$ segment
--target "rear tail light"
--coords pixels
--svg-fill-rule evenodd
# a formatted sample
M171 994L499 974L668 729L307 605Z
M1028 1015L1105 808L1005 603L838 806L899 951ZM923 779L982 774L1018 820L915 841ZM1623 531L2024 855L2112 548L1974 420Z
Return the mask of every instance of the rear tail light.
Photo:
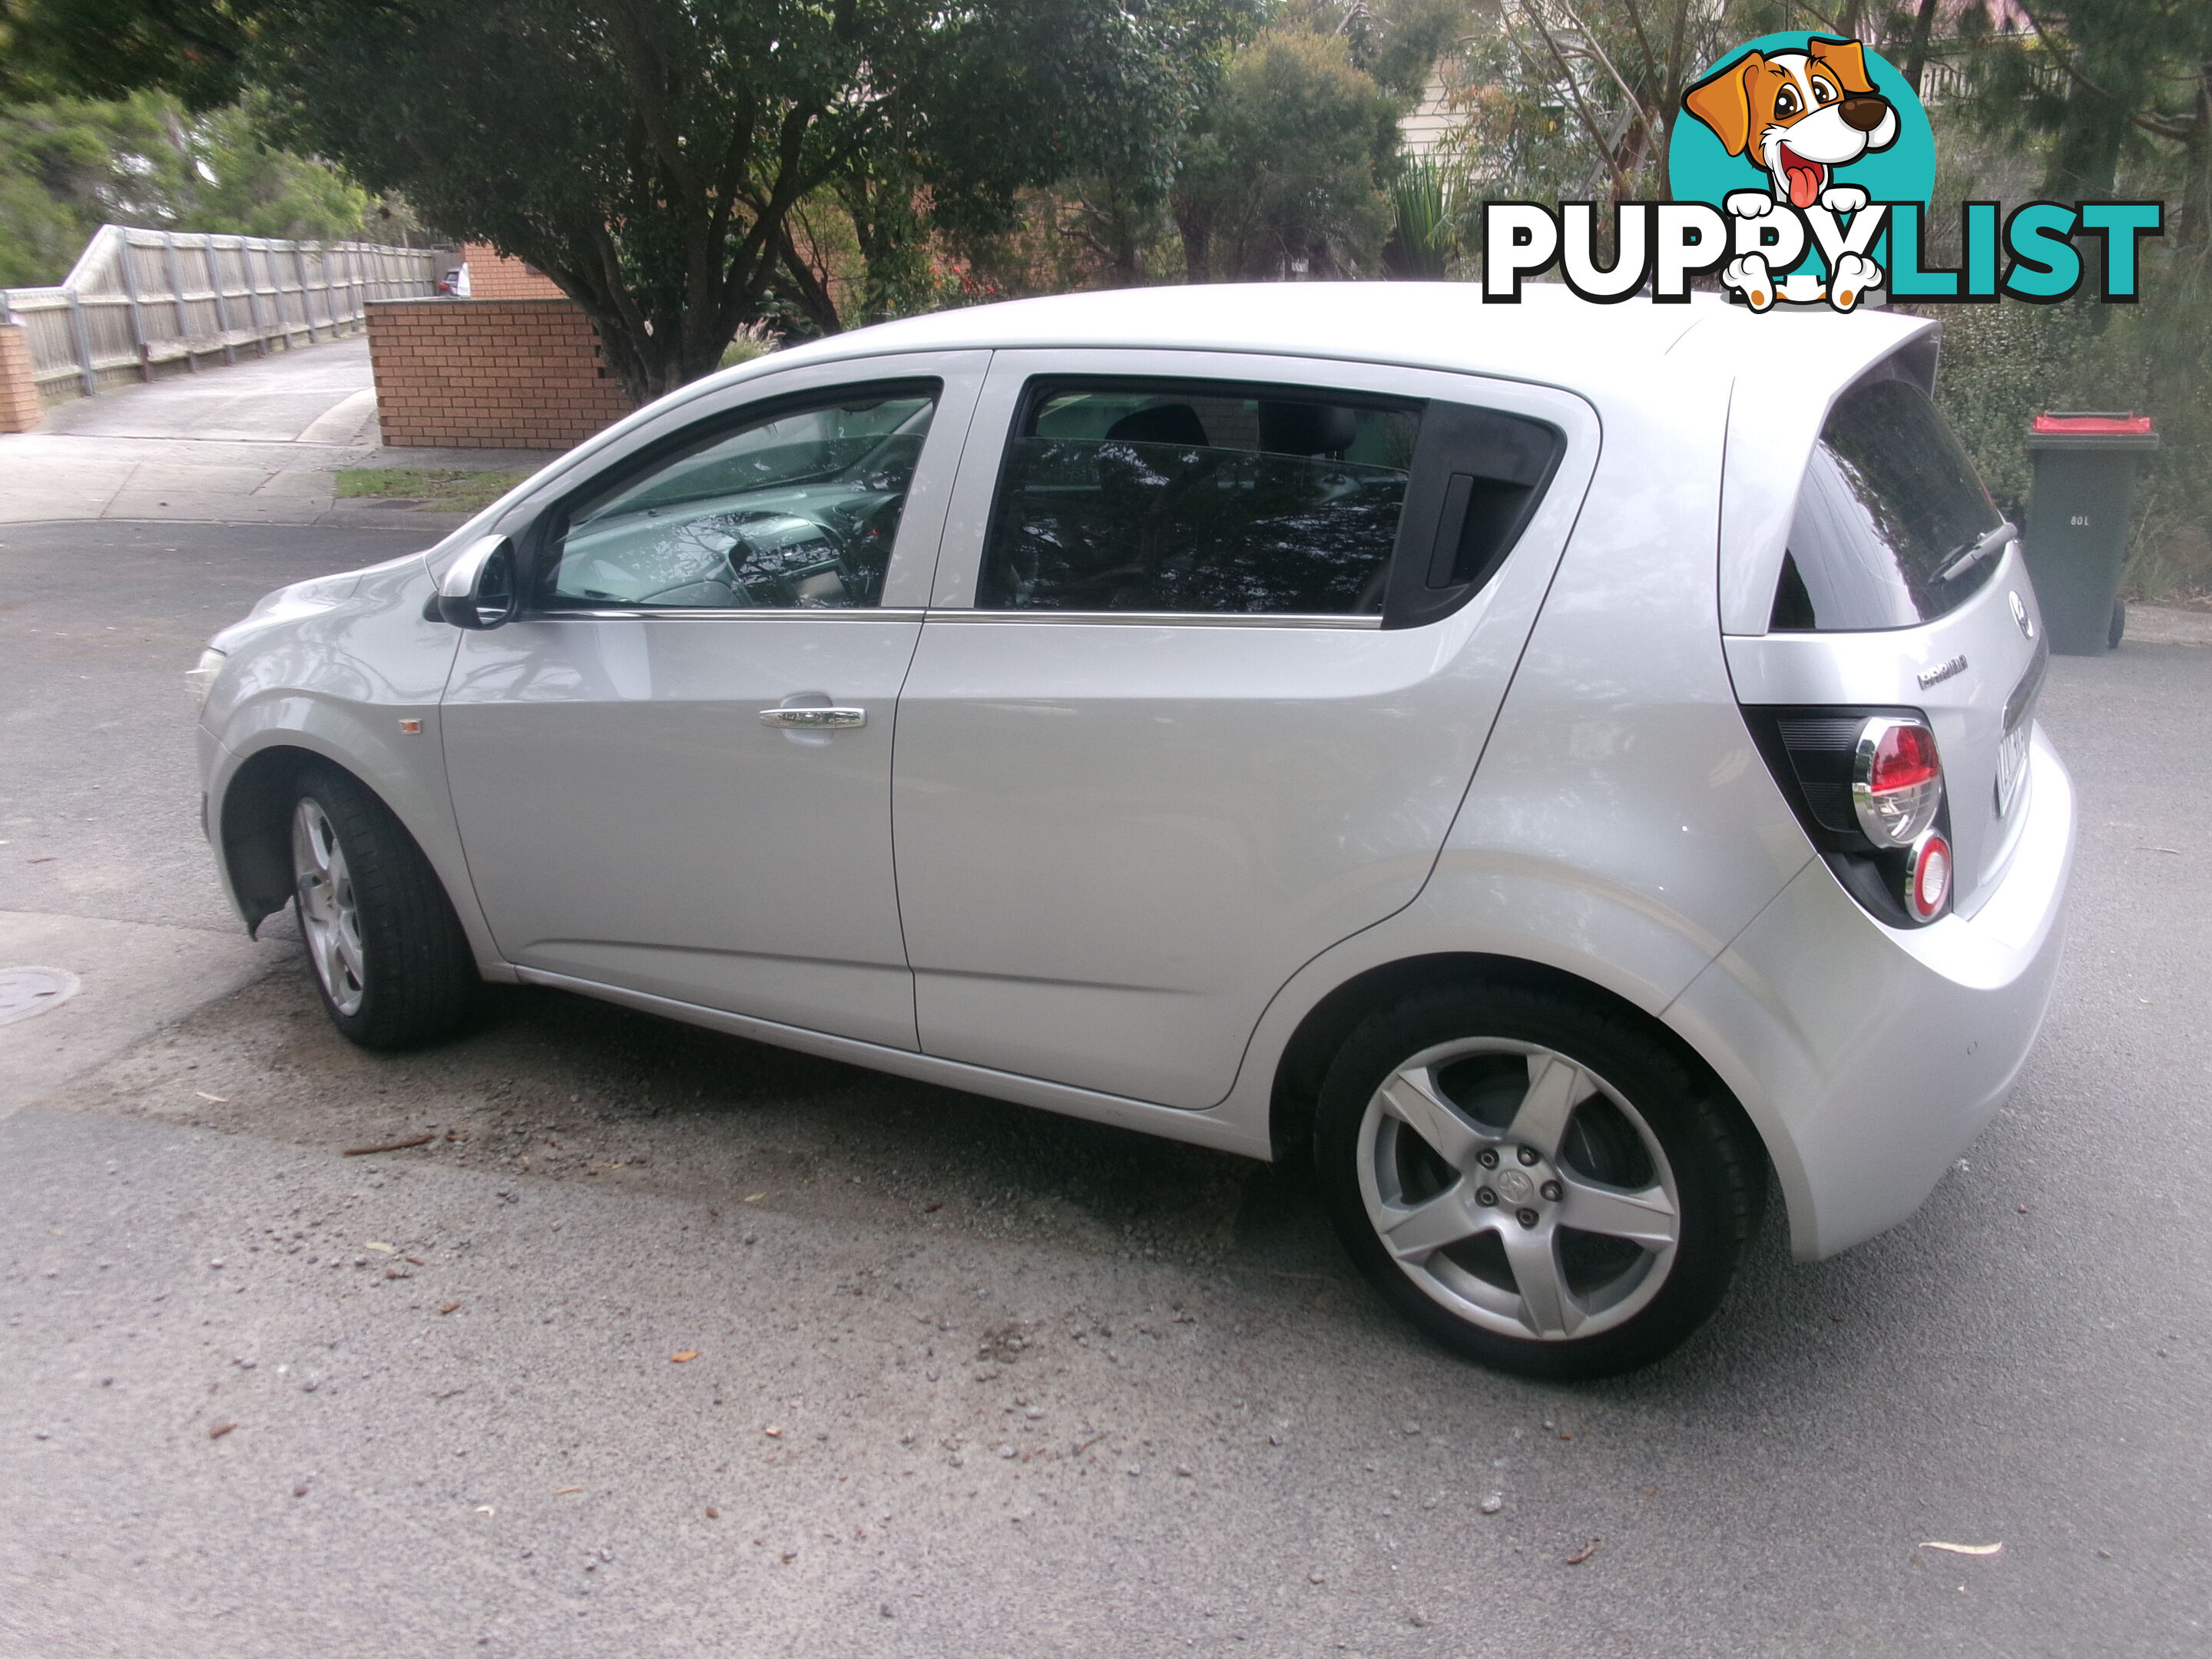
M1936 919L1942 912L1950 890L1952 856L1948 841L1940 834L1929 833L1921 839L1913 850L1908 870L1905 900L1916 920L1924 924Z
M1917 927L1934 921L1948 911L1954 874L1943 773L1934 733L1922 711L1905 708L1747 707L1744 712L1774 775L1811 838L1840 881L1869 911L1893 927Z
M1923 720L1882 716L1866 719L1856 735L1852 779L1852 802L1857 823L1869 840L1878 848L1910 846L1929 830L1943 799L1942 774L1933 733Z

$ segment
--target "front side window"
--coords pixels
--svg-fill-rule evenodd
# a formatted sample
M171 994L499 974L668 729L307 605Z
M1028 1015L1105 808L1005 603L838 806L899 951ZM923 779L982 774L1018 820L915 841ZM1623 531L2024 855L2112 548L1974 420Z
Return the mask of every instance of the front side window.
M986 609L1334 615L1379 615L1421 418L1418 404L1285 388L1119 380L1054 380L1033 389L1008 448L985 553L977 605Z
M555 608L854 608L878 605L899 519L935 404L936 386L908 385L849 391L719 425L572 507L554 552L544 601Z
M1784 630L1856 631L1910 627L1945 616L1976 592L1998 562L1984 543L2003 523L1964 449L1926 395L1908 381L1883 378L1845 392L1831 412L1802 483L1770 626Z

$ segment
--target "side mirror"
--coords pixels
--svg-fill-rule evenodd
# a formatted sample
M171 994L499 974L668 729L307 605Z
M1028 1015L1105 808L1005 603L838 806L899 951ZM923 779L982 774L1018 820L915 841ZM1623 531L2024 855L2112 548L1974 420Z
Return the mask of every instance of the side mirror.
M483 538L471 544L448 568L439 585L434 605L439 619L458 628L476 630L493 629L513 619L520 609L514 548L507 537L494 535Z

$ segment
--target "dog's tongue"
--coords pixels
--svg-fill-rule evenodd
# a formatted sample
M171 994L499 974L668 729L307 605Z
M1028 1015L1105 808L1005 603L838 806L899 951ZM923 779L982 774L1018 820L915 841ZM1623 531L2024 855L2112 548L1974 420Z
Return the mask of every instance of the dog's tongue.
M1818 199L1823 167L1819 164L1807 161L1790 152L1785 152L1783 161L1784 173L1790 186L1790 196L1792 205L1801 210L1809 208Z

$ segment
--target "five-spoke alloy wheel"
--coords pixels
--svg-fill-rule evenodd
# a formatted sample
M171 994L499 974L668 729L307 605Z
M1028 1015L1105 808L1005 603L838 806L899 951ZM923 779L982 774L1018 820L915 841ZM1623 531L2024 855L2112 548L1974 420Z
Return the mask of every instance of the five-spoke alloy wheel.
M292 850L299 921L306 945L322 990L334 1012L342 1016L357 1016L365 998L367 982L359 901L343 844L325 809L313 796L303 796L295 803L292 827Z
M364 1047L387 1048L415 1045L446 1035L465 1018L481 987L472 953L445 890L420 848L389 808L350 775L319 763L301 771L292 794L289 823L290 854L298 921L325 1009L340 1033Z
M1452 1347L1502 1368L1558 1377L1604 1375L1649 1362L1684 1340L1716 1307L1758 1219L1765 1174L1751 1133L1708 1079L1632 1017L1566 993L1510 983L1446 985L1394 1002L1367 1019L1346 1043L1325 1084L1316 1123L1316 1166L1340 1233L1364 1270L1418 1323Z

